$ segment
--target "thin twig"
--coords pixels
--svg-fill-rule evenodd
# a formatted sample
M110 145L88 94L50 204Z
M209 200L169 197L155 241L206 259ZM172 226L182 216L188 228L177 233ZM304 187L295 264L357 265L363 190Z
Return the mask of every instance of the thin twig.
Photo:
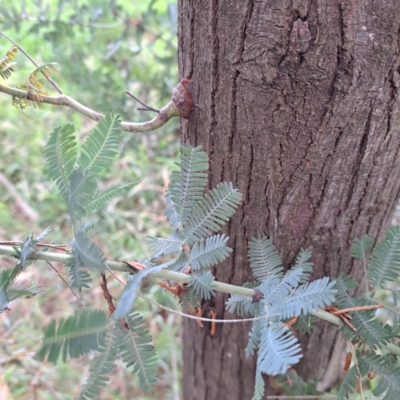
M214 323L240 323L252 321L262 320L267 319L278 315L280 314L267 315L260 317L251 318L245 319L227 319L225 320L209 318L199 317L181 312L168 307L162 305L138 293L137 295L142 298L146 301L160 308L175 314L182 316L186 318L193 319L199 321L209 322Z
M73 294L77 299L80 304L80 307L83 307L83 305L80 298L68 283L55 267L48 261L46 259L46 263L56 272L59 277Z
M108 289L107 282L105 274L102 273L101 275L101 279L100 286L103 292L103 295L107 302L109 307L109 311L110 315L115 311L115 307L113 302L113 298L111 294Z
M57 249L63 251L68 252L70 251L66 248L64 248L68 245L61 245L42 243L36 243L35 246L41 247L45 247ZM0 241L0 245L15 246L16 246L20 245L24 243L23 241Z
M138 108L138 110L143 111L152 111L158 113L161 111L150 106L143 102L135 96L130 92L127 90L125 90L125 93L144 106L146 108Z
M33 59L20 45L15 42L10 38L3 32L0 33L4 36L4 37L18 48L36 67L36 68L40 68L40 67ZM42 75L46 78L53 87L57 90L59 94L63 95L63 93L56 83L48 76L41 70Z
M13 97L19 98L38 103L48 104L62 106L66 106L95 121L99 121L104 118L104 115L85 106L67 95L54 96L42 95L38 98L31 93L27 91L0 85L0 92L4 93ZM120 125L121 130L134 133L150 132L164 125L171 118L180 116L179 110L173 101L169 101L152 120L141 123L127 122L123 121Z
M361 306L343 309L336 311L332 311L331 313L335 315L339 315L344 313L351 312L362 311L376 309L380 308L384 308L384 306L382 305L368 305L364 306Z

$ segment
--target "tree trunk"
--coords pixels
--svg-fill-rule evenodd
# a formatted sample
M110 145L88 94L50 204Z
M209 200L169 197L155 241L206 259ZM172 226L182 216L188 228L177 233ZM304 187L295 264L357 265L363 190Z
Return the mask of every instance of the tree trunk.
M399 196L400 184L400 113L399 109L400 61L400 2L396 0L260 0L179 0L179 64L181 77L189 78L194 107L188 122L182 121L182 141L203 146L210 158L209 188L223 181L230 181L244 194L241 206L224 231L230 236L230 246L235 250L228 260L215 268L216 280L239 285L252 279L247 258L247 242L254 236L267 235L276 246L286 268L292 265L301 247L313 249L314 278L350 273L364 289L362 265L351 260L351 242L365 233L377 239L389 225ZM255 359L245 357L244 351L248 338L249 324L219 324L215 335L211 337L207 323L202 329L191 321L184 321L184 362L183 387L185 400L248 400L253 394ZM338 381L342 368L344 342L338 337L336 328L320 320L318 326L311 336L301 338L304 357L296 369L305 380L315 375L322 380L319 387L325 390ZM231 318L223 308L227 297L220 294L202 308L215 307L219 318Z

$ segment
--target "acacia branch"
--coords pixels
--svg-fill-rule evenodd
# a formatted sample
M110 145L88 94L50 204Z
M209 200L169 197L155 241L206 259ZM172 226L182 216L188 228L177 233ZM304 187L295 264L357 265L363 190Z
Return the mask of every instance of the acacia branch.
M184 79L173 89L171 100L164 107L159 110L157 114L152 120L141 123L127 122L121 122L120 127L121 129L132 133L147 132L154 130L164 125L167 121L173 117L179 117L188 118L192 105L192 100L187 89L190 80ZM13 97L24 99L31 102L41 103L62 106L67 106L93 120L98 121L104 118L103 114L89 108L75 100L71 97L64 94L57 96L40 95L40 97L31 92L0 85L0 92L4 93Z
M233 285L221 282L213 281L210 286L211 289L224 293L242 295L247 296L252 298L256 295L256 291L252 289ZM28 259L37 260L41 260L59 262L64 264L73 259L73 256L69 255L50 252L37 252L29 255ZM190 275L167 270L162 270L162 271L149 275L156 278L169 280L178 282L180 283L189 284L192 279ZM319 309L311 312L314 316L327 321L340 327L343 327L343 322L336 316L326 311ZM106 265L113 271L128 272L130 273L138 271L125 263L113 261L106 261ZM13 247L2 245L0 245L0 255L12 256L18 258L18 254ZM395 354L400 356L400 347L399 347L392 343L382 344L382 347Z

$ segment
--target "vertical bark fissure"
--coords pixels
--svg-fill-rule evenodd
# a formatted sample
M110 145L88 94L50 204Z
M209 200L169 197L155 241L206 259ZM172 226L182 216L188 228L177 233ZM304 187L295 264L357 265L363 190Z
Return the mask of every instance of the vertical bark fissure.
M215 150L215 139L214 141L215 130L217 126L216 111L215 99L218 93L219 81L219 34L218 30L219 4L219 0L212 0L210 10L211 42L212 50L211 73L211 96L210 103L211 111L210 126L209 130L210 134L210 152L209 156L212 164ZM214 178L211 169L210 173L209 188L210 190ZM221 177L216 178L221 180Z
M189 11L191 12L190 21L190 39L189 37L190 43L190 64L189 75L188 73L187 79L192 79L193 75L195 55L196 55L195 48L195 8L193 8Z

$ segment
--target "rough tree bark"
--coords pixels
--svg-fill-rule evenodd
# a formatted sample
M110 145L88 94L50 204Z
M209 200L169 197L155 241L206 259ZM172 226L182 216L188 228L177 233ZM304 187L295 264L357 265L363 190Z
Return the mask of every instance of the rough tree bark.
M377 239L390 224L392 213L399 198L400 182L400 113L399 108L400 62L400 2L396 0L379 1L365 0L179 0L179 64L181 77L189 78L195 107L187 123L182 121L182 142L189 140L192 145L203 145L210 158L210 188L223 181L231 181L244 194L241 207L225 230L229 237L234 254L214 271L218 280L240 285L251 278L246 255L248 241L252 236L267 235L273 240L287 268L292 264L301 247L313 249L314 278L349 273L362 284L362 266L352 261L350 246L354 238L366 233ZM249 325L219 325L215 336L210 336L207 324L203 329L189 321L184 322L184 367L183 384L185 400L246 400L252 398L255 360L245 358L244 351ZM323 379L319 386L326 390L336 382L341 371L343 342L337 335L337 329L321 321L311 337L301 338L304 357L297 369L305 380L315 375ZM217 309L219 318L229 317L224 310L225 296L219 294L209 305Z

